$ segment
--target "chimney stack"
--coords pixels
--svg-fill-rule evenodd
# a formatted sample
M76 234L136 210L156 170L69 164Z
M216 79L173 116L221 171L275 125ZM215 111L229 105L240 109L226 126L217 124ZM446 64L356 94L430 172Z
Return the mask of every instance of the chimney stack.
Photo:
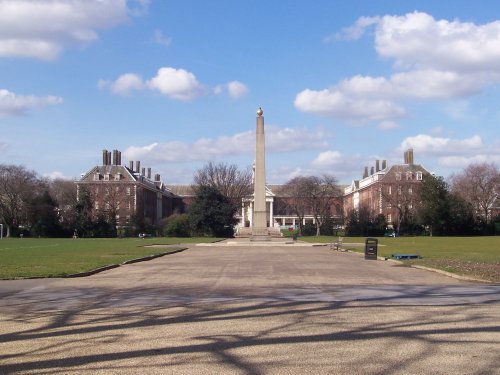
M413 165L414 161L413 153L413 149L411 147L408 151L408 164Z
M136 173L139 173L140 171L140 161L136 161Z
M145 176L146 169L144 166L142 169L141 175L144 176Z
M111 151L108 151L107 154L107 161L106 165L111 165Z
M103 149L105 150L102 150L102 162L104 166L107 165L107 154L108 154L107 150Z
M376 169L372 166L370 171L371 171L370 175L373 175L374 173L374 169Z
M134 163L133 161L129 161L129 168L133 173L134 168L132 167L134 167Z
M379 172L380 170L380 164L379 160L376 160L376 172Z
M117 165L117 151L116 149L112 151L112 165Z
M159 182L160 180L160 174L155 174L155 181Z
M117 157L118 161L117 165L122 165L121 155L121 151L117 151Z
M382 170L385 170L387 166L386 160L383 160L382 163Z
M147 178L150 179L151 179L151 168L147 168Z
M363 178L369 177L368 176L368 168L366 165L364 168Z

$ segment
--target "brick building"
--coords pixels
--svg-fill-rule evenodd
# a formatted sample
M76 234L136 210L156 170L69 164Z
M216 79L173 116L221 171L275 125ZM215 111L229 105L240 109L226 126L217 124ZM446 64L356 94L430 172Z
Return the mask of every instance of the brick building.
M416 204L418 184L422 182L424 176L431 173L421 165L414 163L413 149L408 149L404 154L404 163L399 165L388 166L385 160L382 161L376 160L375 165L370 167L370 171L366 166L361 180L353 180L350 186L346 187L344 191L344 212L346 215L353 210L359 211L361 207L367 208L373 215L383 214L390 225L398 225L404 214L411 213Z
M161 181L159 174L155 174L153 179L151 173L151 168L141 168L140 161L135 162L130 161L128 167L121 165L121 152L117 150L109 151L103 149L102 158L102 164L94 167L80 178L77 184L77 196L79 200L84 188L90 196L92 207L92 214L95 219L98 215L112 216L116 218L117 228L131 225L131 219L135 216L142 218L148 223L158 225L162 219L171 215L181 201L179 197L172 193Z

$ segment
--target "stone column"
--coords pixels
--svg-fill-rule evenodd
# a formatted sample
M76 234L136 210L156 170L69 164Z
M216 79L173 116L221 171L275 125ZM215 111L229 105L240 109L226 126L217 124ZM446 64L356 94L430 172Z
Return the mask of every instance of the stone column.
M255 167L254 190L254 214L251 241L270 241L269 232L267 228L266 195L266 191L265 186L266 182L265 167L265 147L264 124L263 112L260 107L257 112L256 127L256 148Z

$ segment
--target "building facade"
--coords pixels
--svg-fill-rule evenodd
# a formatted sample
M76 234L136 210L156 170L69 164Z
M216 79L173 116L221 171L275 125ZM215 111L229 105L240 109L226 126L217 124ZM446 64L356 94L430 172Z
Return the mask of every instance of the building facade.
M151 173L151 168L141 168L140 161L135 162L130 161L128 167L121 165L121 152L117 150L109 151L103 149L102 164L94 167L80 178L77 184L77 197L79 201L84 192L89 195L92 206L92 215L95 219L101 215L108 217L113 216L116 220L117 228L130 226L133 218L140 218L153 225L159 225L161 220L171 215L180 203L180 198L171 192L161 181L159 174L155 174L153 179Z
M404 152L404 163L399 165L388 166L384 159L381 164L379 160L370 168L370 172L366 166L361 180L353 180L351 184L344 189L344 214L346 215L351 211L358 211L362 208L367 209L371 214L375 216L380 214L384 215L388 224L394 226L398 226L404 216L412 212L418 202L418 186L430 172L420 164L415 164L414 159L413 148Z

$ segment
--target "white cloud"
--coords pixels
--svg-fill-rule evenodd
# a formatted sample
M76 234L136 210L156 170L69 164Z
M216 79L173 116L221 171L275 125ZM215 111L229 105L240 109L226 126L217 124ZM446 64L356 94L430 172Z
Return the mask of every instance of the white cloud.
M338 165L343 162L343 156L340 152L331 150L329 150L319 154L312 162L311 164L316 167L329 167L333 166Z
M459 21L437 20L425 13L413 12L403 16L361 17L350 27L342 30L335 38L354 40L360 38L368 27L375 26L375 48L380 57L393 59L395 68L399 70L388 77L355 76L341 81L328 89L318 90L307 89L298 93L295 100L297 110L354 121L390 120L406 114L404 103L409 100L424 100L466 98L480 92L490 85L500 84L500 21L479 25Z
M379 54L384 57L394 58L398 66L406 66L429 67L445 71L467 72L476 71L494 71L498 73L500 69L498 62L500 58L500 20L480 25L468 22L441 20L436 20L428 14L414 11L403 16L383 16L377 24L375 34L375 46Z
M45 60L55 60L66 45L86 45L98 39L97 31L114 27L127 21L130 11L125 0L74 0L70 1L62 0L41 1L21 0L5 0L0 2L0 57L16 57L35 58ZM141 2L140 9L147 7L147 2Z
M157 75L146 83L150 89L158 90L162 94L171 98L181 100L191 100L202 94L202 85L197 80L194 74L183 69L177 69L169 67L163 67L158 70Z
M230 136L223 136L215 138L201 138L191 143L178 141L173 141L161 143L154 143L144 146L132 146L125 150L123 156L131 160L142 160L160 163L171 163L214 160L223 157L240 155L245 154L252 155L255 149L255 134L252 130ZM298 128L281 128L271 125L266 127L267 142L266 147L267 152L275 153L315 149L321 149L328 146L325 140L326 133L320 129L309 133L306 129Z
M214 87L213 91L215 95L221 95L226 91L231 98L236 99L240 98L246 95L249 91L247 86L241 82L237 81L231 81L225 84L221 84Z
M54 172L44 173L43 176L52 180L60 179L69 180L71 179L71 177L65 176L62 172L58 171L52 171Z
M16 94L4 89L0 89L0 117L22 115L31 109L48 105L60 104L64 101L61 97L53 96L39 97L30 95L26 96Z
M405 114L405 110L394 102L386 99L376 99L364 98L360 96L351 95L334 87L335 88L318 91L307 89L297 94L294 104L297 109L303 112L311 112L316 114L357 121L364 121L381 120L400 117Z
M10 146L9 144L4 142L0 142L0 152L6 151Z
M155 42L160 45L167 47L171 45L172 41L172 38L167 36L164 36L161 30L157 29L155 31Z
M248 94L248 89L246 85L238 81L232 81L227 84L229 96L236 99Z
M326 38L325 37L325 42L331 42L335 40L356 40L362 37L365 32L366 28L373 25L378 23L381 19L378 17L360 17L355 23L355 24L349 27L342 29L340 32Z
M457 154L466 154L472 152L477 152L485 147L479 134L468 138L460 140L442 137L435 137L424 134L420 134L415 136L406 138L401 142L400 150L405 150L409 148L413 148L415 152L428 155Z
M144 83L141 77L135 74L128 73L120 76L116 81L112 82L104 80L99 80L97 85L99 89L109 89L112 93L120 95L128 95L134 90L138 91L144 89Z

